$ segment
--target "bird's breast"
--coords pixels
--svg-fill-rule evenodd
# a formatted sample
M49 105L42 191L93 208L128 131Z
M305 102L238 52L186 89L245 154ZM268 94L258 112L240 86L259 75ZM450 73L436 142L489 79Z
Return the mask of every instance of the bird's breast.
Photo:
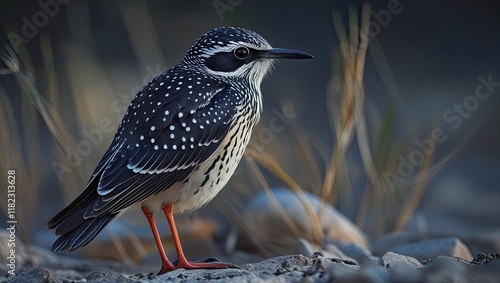
M168 203L174 203L174 214L180 214L198 209L214 198L227 183L235 171L243 155L245 149L250 139L253 130L259 118L260 113L255 113L256 109L252 109L245 114L238 115L234 120L230 130L215 153L203 163L199 164L193 172L185 182L176 184L167 190L144 201L143 204L153 212L158 210Z

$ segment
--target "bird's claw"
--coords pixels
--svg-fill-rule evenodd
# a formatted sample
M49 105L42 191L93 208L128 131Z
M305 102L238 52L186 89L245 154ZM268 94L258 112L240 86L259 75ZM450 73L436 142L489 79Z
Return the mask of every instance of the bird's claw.
M241 269L239 266L234 264L230 263L221 262L219 259L212 257L204 259L195 261L192 261L188 262L184 265L178 266L179 261L177 260L176 260L170 263L176 268L197 269L217 269L228 268Z

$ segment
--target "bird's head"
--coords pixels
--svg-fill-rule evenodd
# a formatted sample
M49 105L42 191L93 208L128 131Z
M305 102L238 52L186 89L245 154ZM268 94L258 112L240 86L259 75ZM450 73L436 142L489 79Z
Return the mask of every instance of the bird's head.
M266 74L271 68L276 59L304 59L313 58L313 56L304 52L288 49L274 48L260 35L252 31L246 29L235 27L221 27L210 31L200 37L193 45L188 52L183 60L184 63L195 64L199 66L207 74L223 79L246 78L258 86Z

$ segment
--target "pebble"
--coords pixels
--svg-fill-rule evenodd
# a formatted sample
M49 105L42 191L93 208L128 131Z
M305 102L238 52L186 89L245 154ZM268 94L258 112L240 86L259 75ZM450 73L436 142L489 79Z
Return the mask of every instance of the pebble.
M400 254L410 256L416 258L420 260L427 259L432 259L438 256L449 256L458 257L466 260L470 262L473 258L468 248L460 239L452 237L443 238L413 243L408 244L394 248L392 251Z
M346 243L353 243L361 247L368 249L368 242L364 234L360 228L330 204L324 202L316 195L306 192L298 194L287 188L276 188L271 190L274 197L271 198L263 191L256 194L248 203L249 217L247 221L251 226L259 230L263 239L267 239L262 243L267 248L278 253L297 253L299 245L297 237L273 204L273 198L274 198L301 233L300 237L311 243L317 243L323 241ZM313 232L315 228L313 224L318 222L323 238L319 239ZM303 206L306 202L310 207L310 211ZM281 250L275 250L277 246ZM319 215L325 215L320 218ZM312 217L309 212L312 212Z

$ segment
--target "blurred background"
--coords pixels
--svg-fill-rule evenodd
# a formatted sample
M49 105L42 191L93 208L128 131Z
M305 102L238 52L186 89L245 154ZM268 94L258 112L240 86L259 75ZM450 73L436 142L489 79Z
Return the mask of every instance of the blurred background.
M452 1L376 1L364 7L361 1L232 1L20 1L0 1L1 50L0 105L2 188L6 182L6 170L15 169L17 177L17 214L22 240L49 249L56 237L45 228L45 222L79 194L111 141L129 102L144 84L180 61L187 50L202 33L219 26L239 26L258 32L274 46L302 50L315 55L314 61L281 61L262 85L264 113L243 161L232 180L213 202L201 210L179 219L181 238L186 237L188 258L215 253L228 255L243 250L252 258L295 252L293 248L268 246L249 221L255 212L245 204L255 193L286 186L296 192L307 191L330 203L361 228L373 247L384 237L403 234L415 239L449 236L461 237L474 253L500 250L500 192L497 177L500 172L500 132L497 127L500 116L500 44L498 11L490 1L478 1L468 4ZM154 249L154 243L141 213L131 213L107 227L96 241L82 251L86 256L127 260L142 260ZM157 216L162 234L167 242L169 234L164 221ZM322 236L320 231L312 236L318 242ZM7 216L2 213L0 225L4 225Z

